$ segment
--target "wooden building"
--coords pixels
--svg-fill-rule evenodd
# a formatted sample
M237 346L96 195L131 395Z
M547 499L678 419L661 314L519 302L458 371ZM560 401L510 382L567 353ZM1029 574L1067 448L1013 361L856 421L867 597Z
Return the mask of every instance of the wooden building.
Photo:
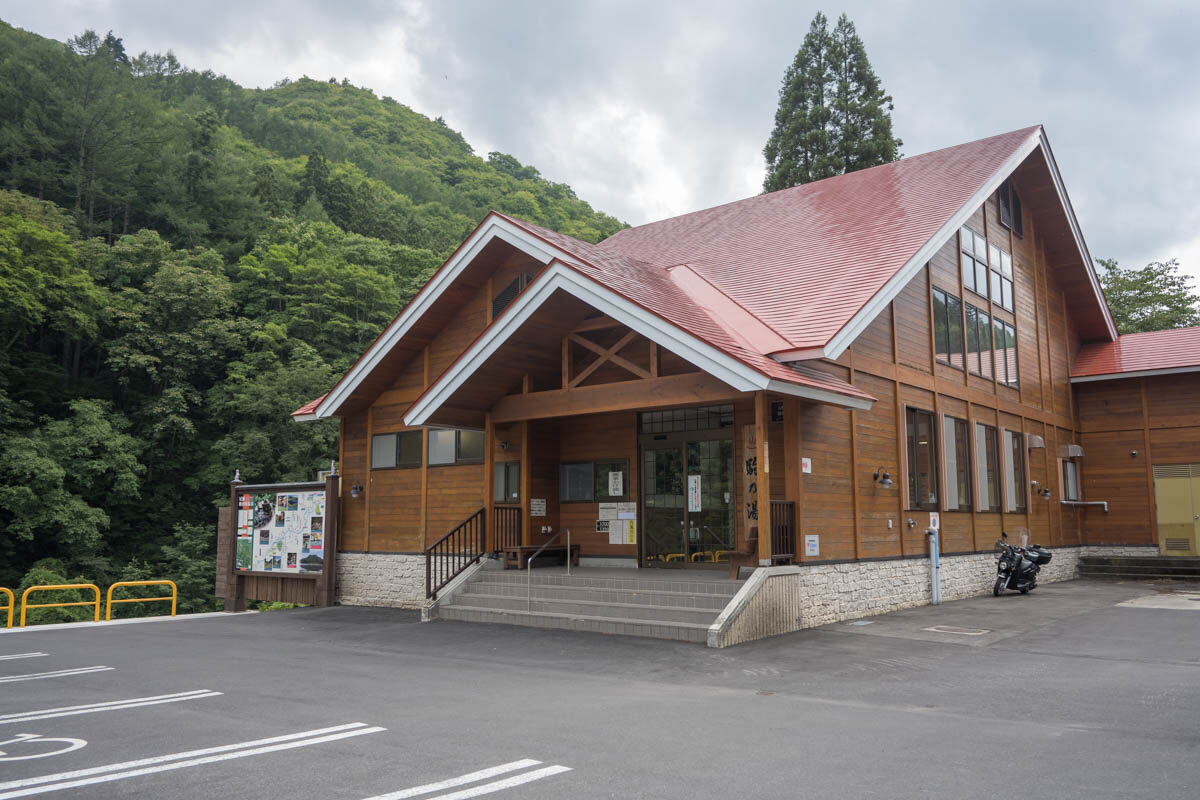
M1157 374L1099 381L1073 376L1081 353L1119 347L1120 341L1044 131L1038 126L619 232L595 246L495 212L488 216L329 393L296 412L297 420L339 417L342 488L339 553L344 602L416 604L425 600L425 550L454 531L483 533L486 549L544 542L568 527L585 564L663 569L722 569L741 553L758 564L877 564L927 555L926 528L939 521L941 553L985 561L1002 531L1064 550L1157 545L1152 484L1158 466L1200 463L1200 417L1195 392L1156 392Z

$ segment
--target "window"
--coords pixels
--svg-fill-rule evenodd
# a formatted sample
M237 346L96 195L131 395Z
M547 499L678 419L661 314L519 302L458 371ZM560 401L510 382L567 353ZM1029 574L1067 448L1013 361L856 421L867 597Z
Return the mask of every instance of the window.
M1010 181L1005 181L998 190L997 197L999 212L999 218L1001 225L1012 230L1018 236L1023 236L1023 223L1021 205L1018 194Z
M938 488L934 415L929 412L910 408L906 410L907 424L907 441L909 508L938 510Z
M939 289L933 288L933 307L935 347L938 361L959 369L964 369L964 349L962 311L962 303L960 299Z
M967 421L947 416L943 418L943 439L945 450L946 485L945 492L945 510L950 511L970 511L972 498L970 472L969 427Z
M1004 442L1006 457L1006 510L1017 512L1026 512L1026 479L1024 433L1004 430Z
M1063 475L1063 499L1070 501L1078 501L1080 497L1079 493L1078 466L1076 462L1069 460L1062 461Z
M628 466L628 461L623 459L602 461L560 464L559 496L561 502L614 502L627 499L630 493ZM619 482L620 492L610 493L610 488L615 488ZM620 474L620 478L613 478L613 474Z
M984 297L988 297L988 280L987 243L985 238L968 227L963 227L960 231L960 265L964 287Z
M507 461L505 462L497 462L494 466L494 490L493 499L495 503L520 503L520 461Z
M989 246L991 277L991 292L990 296L993 302L1010 311L1014 311L1013 288L1013 267L1011 255L994 245Z
M532 280L532 276L528 274L520 274L506 287L494 296L492 303L492 319L497 318L513 301L517 296Z
M979 480L979 495L978 511L999 511L998 441L996 428L980 423L976 423L976 470Z
M993 319L993 333L995 372L998 383L1014 389L1019 387L1018 372L1017 368L1018 364L1015 330L1013 326L998 319Z
M402 468L419 468L421 464L421 448L422 432L419 430L373 435L371 446L371 469Z
M640 413L640 432L644 434L651 433L666 433L713 429L728 428L733 427L733 405L721 405L647 412Z
M988 313L969 304L965 304L967 367L971 373L990 379L992 375L993 366L992 355L992 336L991 319Z
M449 429L431 430L429 434L428 461L430 465L445 465L482 462L484 455L484 435L481 431Z

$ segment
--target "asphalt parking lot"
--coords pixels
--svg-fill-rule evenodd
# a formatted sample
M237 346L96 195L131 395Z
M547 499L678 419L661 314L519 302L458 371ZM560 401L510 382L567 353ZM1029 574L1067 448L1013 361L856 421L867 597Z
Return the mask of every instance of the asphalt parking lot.
M257 798L375 800L408 798L970 798L1020 795L1039 798L1195 798L1200 792L1200 586L1078 582L1044 585L1028 596L985 597L831 626L721 651L662 641L450 622L419 624L416 612L362 608L316 609L0 634L0 798Z

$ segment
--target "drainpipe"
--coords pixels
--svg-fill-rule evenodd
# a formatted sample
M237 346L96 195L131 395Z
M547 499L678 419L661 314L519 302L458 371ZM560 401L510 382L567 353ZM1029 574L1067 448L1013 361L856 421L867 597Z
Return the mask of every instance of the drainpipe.
M929 545L932 604L937 605L941 604L940 576L940 554L938 529L930 527L925 530Z

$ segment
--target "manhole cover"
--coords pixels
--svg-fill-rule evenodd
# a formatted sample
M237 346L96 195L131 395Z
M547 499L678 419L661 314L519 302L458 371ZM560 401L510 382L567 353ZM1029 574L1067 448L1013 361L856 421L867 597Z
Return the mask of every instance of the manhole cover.
M948 625L940 625L924 628L923 630L933 632L972 636L981 636L991 631L985 629L967 628Z

